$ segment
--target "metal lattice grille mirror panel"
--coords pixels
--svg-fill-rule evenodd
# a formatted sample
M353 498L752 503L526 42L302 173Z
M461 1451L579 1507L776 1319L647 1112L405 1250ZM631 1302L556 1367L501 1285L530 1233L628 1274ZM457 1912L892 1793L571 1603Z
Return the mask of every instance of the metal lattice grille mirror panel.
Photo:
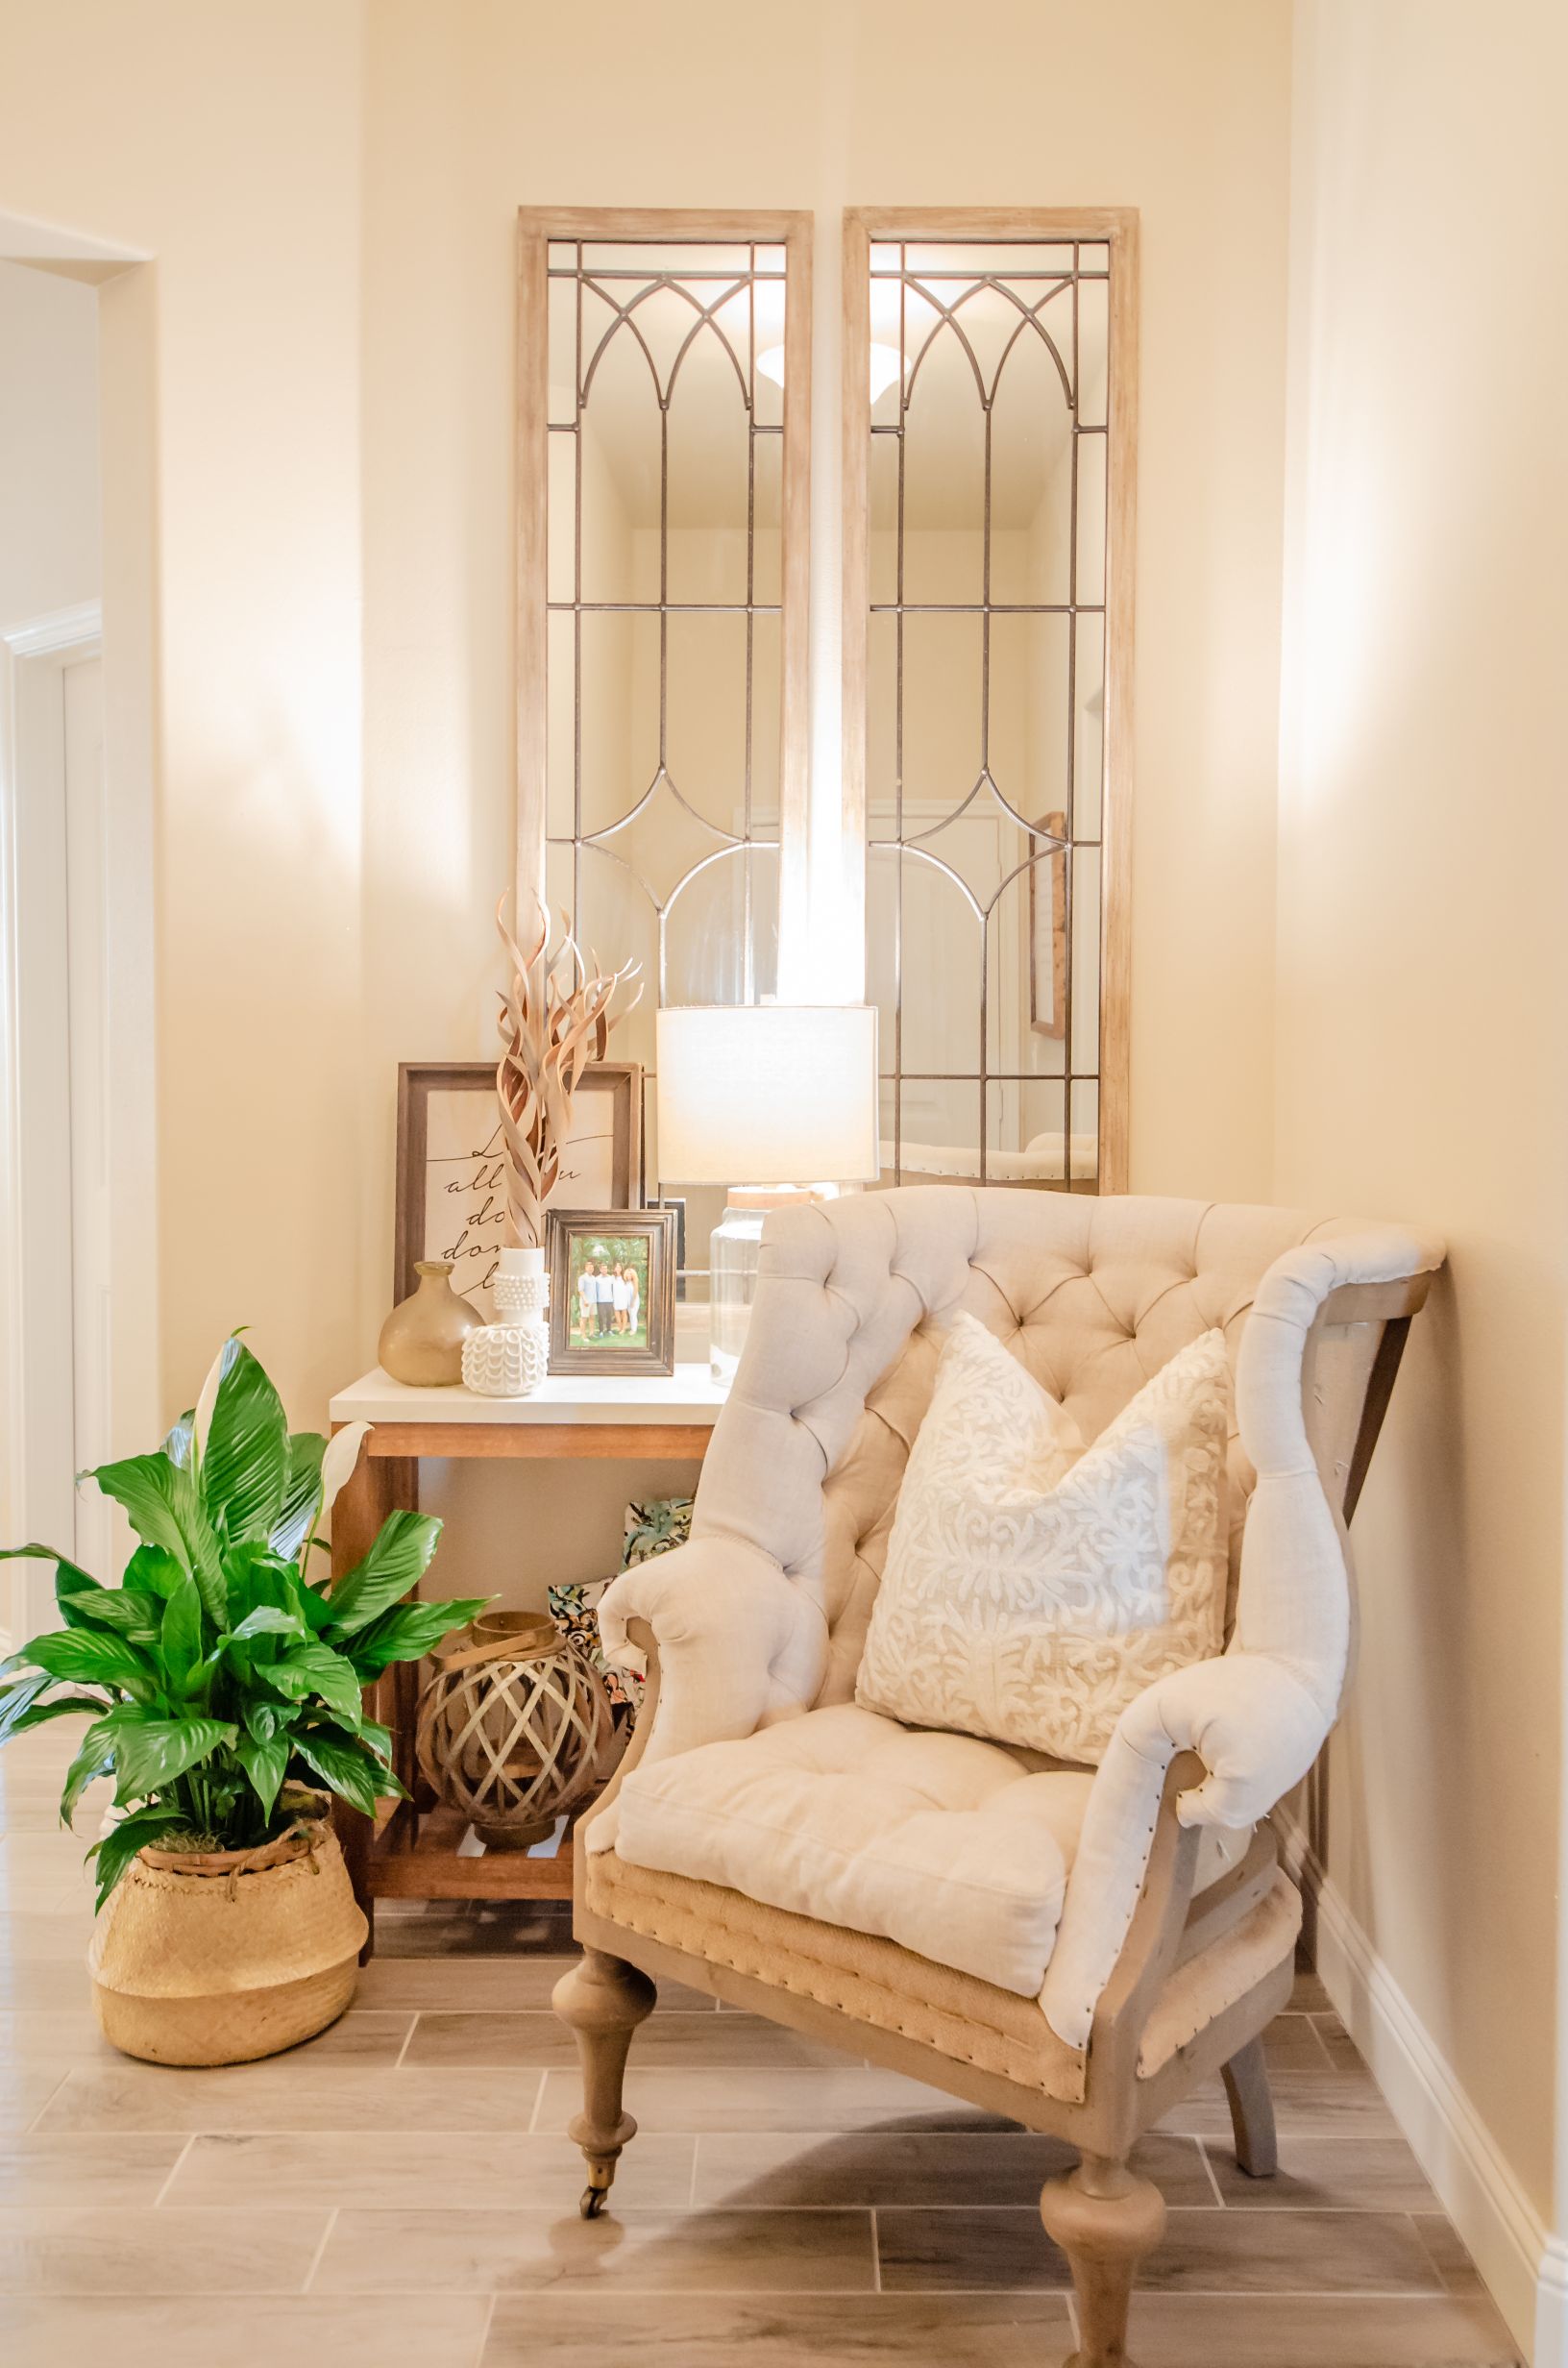
M791 220L758 218L757 235L701 235L649 214L595 236L596 216L524 216L522 340L543 339L542 421L522 418L524 519L532 494L544 561L540 586L525 541L520 587L526 686L530 633L543 681L542 812L520 827L520 855L583 944L609 960L642 959L644 1001L616 1035L615 1055L644 1064L647 1190L658 1191L654 1013L661 1003L750 1003L776 992L781 861L793 776L783 746L787 679L804 658L804 566L786 560L786 507L793 478L803 477L807 349L793 327L803 231ZM519 812L527 799L526 718Z
M1103 1143L1103 1111L1121 1104L1119 1020L1112 1051L1117 1090L1106 1096L1108 667L1111 556L1115 245L1112 238L878 237L874 227L861 252L862 337L852 366L867 369L865 697L868 991L882 1010L884 1180L960 1179L1095 1191L1115 1176L1124 1153Z

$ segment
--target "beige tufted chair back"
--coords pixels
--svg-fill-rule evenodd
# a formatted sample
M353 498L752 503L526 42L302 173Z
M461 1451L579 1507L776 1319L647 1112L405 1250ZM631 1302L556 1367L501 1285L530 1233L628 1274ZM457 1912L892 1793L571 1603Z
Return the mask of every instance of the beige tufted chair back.
M758 1297L733 1394L718 1423L698 1497L693 1532L739 1534L766 1549L823 1605L833 1640L821 1703L850 1698L910 1448L929 1403L943 1327L961 1308L979 1318L1063 1404L1088 1443L1179 1349L1212 1327L1223 1329L1232 1365L1258 1284L1275 1259L1299 1244L1359 1230L1350 1221L1319 1221L1279 1208L937 1185L858 1196L772 1216L765 1232ZM1376 1339L1361 1338L1324 1363L1317 1457L1333 1503L1339 1506ZM1233 1427L1232 1601L1253 1473Z

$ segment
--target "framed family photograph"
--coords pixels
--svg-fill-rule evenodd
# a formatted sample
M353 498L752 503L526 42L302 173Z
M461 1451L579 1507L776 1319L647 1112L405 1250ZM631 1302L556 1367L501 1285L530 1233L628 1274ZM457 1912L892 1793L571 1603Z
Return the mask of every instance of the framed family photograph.
M452 1288L472 1299L488 1322L496 1318L490 1289L504 1236L505 1208L500 1123L493 1061L404 1064L400 1067L396 1183L394 1304L406 1297L416 1287L415 1262L437 1259L453 1265ZM577 1210L629 1208L641 1200L641 1065L606 1062L589 1065L578 1085L553 1198Z
M671 1374L674 1364L675 1213L670 1210L551 1210L547 1214L547 1262L551 1286L549 1371L552 1374Z

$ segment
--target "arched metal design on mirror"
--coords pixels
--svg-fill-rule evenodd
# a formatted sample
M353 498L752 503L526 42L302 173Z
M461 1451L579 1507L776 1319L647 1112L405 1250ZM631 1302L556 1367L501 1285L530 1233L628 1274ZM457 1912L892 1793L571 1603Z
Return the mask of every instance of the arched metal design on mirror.
M749 1002L774 992L781 903L803 902L806 840L806 516L809 440L809 215L525 210L520 217L518 878L569 916L578 938L609 963L641 958L648 990L613 1046L653 1080L654 1013L659 1002ZM657 1174L656 1096L648 1095L643 1134L649 1191Z
M1070 213L856 213L845 218L845 797L865 869L869 996L882 1010L884 1180L962 1179L1092 1191L1126 1189L1127 906L1137 217L1112 210Z

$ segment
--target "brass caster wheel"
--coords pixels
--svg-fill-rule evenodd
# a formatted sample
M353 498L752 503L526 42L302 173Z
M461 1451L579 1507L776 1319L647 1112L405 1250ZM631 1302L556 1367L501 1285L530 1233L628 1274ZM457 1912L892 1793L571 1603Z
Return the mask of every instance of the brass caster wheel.
M607 2190L590 2185L583 2192L579 2202L579 2216L586 2220L592 2220L601 2215L607 2201Z

